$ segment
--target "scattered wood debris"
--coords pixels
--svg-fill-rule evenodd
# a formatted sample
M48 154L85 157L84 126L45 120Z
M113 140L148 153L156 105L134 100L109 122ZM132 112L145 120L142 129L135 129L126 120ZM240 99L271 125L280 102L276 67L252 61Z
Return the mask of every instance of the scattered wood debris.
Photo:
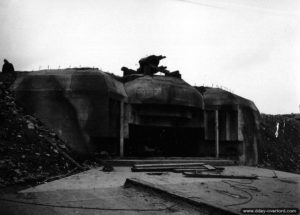
M186 163L182 162L184 163L169 163L149 164L134 164L131 170L134 172L153 172L170 171L175 172L194 171L221 171L225 169L223 168L219 168L208 165L204 163Z
M226 168L222 167L214 167L214 169L200 168L191 168L175 169L172 171L176 173L191 172L208 172L206 171L210 172L212 171L217 172L221 172Z
M222 174L210 173L194 172L195 173L187 172L183 172L183 175L187 177L205 178L222 178L239 179L258 179L258 176L254 175L232 175Z

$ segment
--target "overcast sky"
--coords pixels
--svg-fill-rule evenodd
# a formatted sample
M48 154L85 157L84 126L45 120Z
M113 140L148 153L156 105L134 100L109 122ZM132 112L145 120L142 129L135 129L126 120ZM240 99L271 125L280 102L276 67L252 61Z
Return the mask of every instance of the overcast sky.
M261 112L274 114L283 113L299 112L300 94L300 0L295 0L0 0L0 59L6 58L14 64L16 70L32 70L61 67L95 66L112 73L121 74L120 67L125 66L136 69L140 58L152 54L160 54L168 56L161 63L167 66L171 70L180 70L184 80L193 85L224 86L237 94L254 101Z

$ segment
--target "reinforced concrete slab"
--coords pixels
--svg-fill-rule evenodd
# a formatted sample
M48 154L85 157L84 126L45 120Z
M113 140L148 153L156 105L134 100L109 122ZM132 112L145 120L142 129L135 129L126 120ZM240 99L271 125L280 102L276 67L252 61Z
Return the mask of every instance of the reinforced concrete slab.
M59 215L88 214L86 215L109 214L117 215L124 214L144 214L148 215L159 214L180 214L184 215L195 214L202 214L196 207L191 207L185 204L180 204L168 198L159 195L153 192L147 192L131 187L129 188L117 187L115 188L87 189L75 190L63 190L42 192L26 193L13 194L2 196L0 198L0 214L11 215L42 215L40 214L46 215L55 214ZM4 198L7 201L3 201Z
M81 196L86 192L85 198L89 199L90 191L101 193L109 198L104 192L110 192L115 189L121 189L127 178L134 178L165 190L171 193L174 192L186 198L193 199L193 201L204 202L240 214L241 208L253 207L288 208L286 207L300 208L299 202L300 196L299 190L300 175L296 174L253 167L241 166L229 166L225 168L224 173L234 175L234 174L255 175L259 176L257 180L199 178L193 178L185 177L180 173L164 172L160 175L150 175L145 172L131 172L130 167L115 167L114 172L105 173L99 168L93 169L68 177L21 191L20 195L33 195L38 202L43 195L58 194L62 200L65 194L69 198L76 196ZM117 203L118 201L111 194L112 201ZM129 207L133 208L133 204Z
M125 182L127 178L138 178L156 184L181 184L199 182L205 182L222 181L222 179L204 178L189 178L185 177L180 173L165 172L160 175L150 175L145 172L131 172L130 167L115 167L114 171L107 173L102 171L102 168L93 169L74 175L58 180L47 183L34 187L21 191L22 192L39 192L61 190L88 189L105 188L114 187L118 187L122 186ZM258 176L261 178L271 178L275 176L283 179L288 178L294 178L298 179L300 175L280 171L276 171L265 169L253 167L243 166L229 166L225 167L224 174L242 174L249 175L253 174Z

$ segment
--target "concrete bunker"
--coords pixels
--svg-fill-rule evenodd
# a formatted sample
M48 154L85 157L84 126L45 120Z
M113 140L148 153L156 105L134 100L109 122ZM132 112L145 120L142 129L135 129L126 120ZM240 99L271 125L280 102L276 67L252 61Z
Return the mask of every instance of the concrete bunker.
M51 128L80 156L92 155L96 152L104 151L113 157L129 157L133 158L160 157L208 157L216 159L222 158L235 160L242 164L257 164L257 143L259 139L259 112L253 102L218 88L200 87L193 87L181 79L181 75L178 71L170 72L164 67L159 67L156 62L146 66L148 74L126 68L124 77L118 77L98 70L84 69L49 70L25 73L19 76L13 86L17 100L30 113L34 114L50 128ZM158 71L163 70L164 76L154 74Z
M241 163L256 164L258 160L257 153L257 145L260 138L259 133L260 114L255 104L251 101L229 92L218 88L204 87L195 87L203 96L205 105L204 118L204 122L205 132L204 139L206 147L206 153L210 155L215 154L217 158L219 157L228 157L232 159L237 160Z
M46 70L41 71L25 73L19 76L13 86L17 101L30 113L35 115L50 128L51 128L65 141L69 144L76 154L80 156L87 156L91 154L96 150L102 150L102 148L109 151L117 151L119 146L120 126L120 109L121 101L126 98L126 94L123 85L104 72L97 70Z
M124 129L125 147L125 156L147 156L170 157L199 156L199 147L203 138L204 131L203 124L203 112L204 106L201 94L191 86L179 78L160 76L143 76L125 83L125 88L128 98L128 102L126 106Z

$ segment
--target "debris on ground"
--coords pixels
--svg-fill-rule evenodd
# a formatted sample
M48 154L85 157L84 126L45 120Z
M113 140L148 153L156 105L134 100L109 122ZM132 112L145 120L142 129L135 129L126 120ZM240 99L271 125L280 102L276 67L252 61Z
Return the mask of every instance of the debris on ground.
M131 167L132 172L161 172L170 171L174 172L193 171L219 171L224 169L214 167L210 165L206 165L205 163L186 163L182 162L184 163L166 163L146 164L134 164L132 168Z
M43 181L55 176L66 175L69 173L74 172L74 168L79 168L67 155L72 154L68 146L53 132L44 126L36 117L26 114L24 110L17 104L13 95L9 88L16 78L16 73L10 73L6 74L0 73L0 159L0 187L16 184Z
M102 169L103 172L110 172L114 170L113 166L109 164L105 164Z
M205 172L207 173L200 172L194 171L196 172L183 172L183 175L186 177L203 178L221 178L238 179L250 179L255 180L253 179L258 179L258 176L254 175L238 175L236 174L232 175L217 173L211 173Z
M259 158L259 166L264 168L268 168L295 173L300 173L300 121L298 121L291 115L275 115L271 115L261 114L261 140L258 148Z
M196 172L194 171L201 172L214 172L219 173L225 170L225 168L223 167L216 167L213 169L197 168L186 168L180 169L182 168L174 169L173 172L176 173L191 172Z

